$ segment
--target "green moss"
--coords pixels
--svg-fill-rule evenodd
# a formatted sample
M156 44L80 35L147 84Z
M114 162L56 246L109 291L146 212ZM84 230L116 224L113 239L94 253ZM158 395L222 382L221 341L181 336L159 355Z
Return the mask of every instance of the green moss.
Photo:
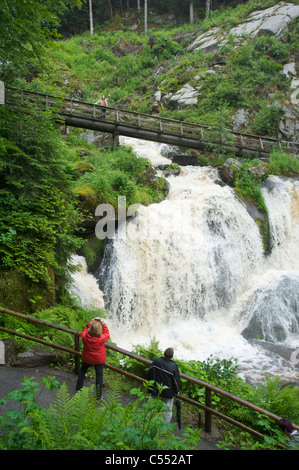
M261 218L255 218L255 222L257 225L262 238L263 246L265 254L266 253L268 253L270 248L269 243L269 223L267 219Z
M33 282L29 280L16 269L8 272L2 272L0 278L0 305L6 308L20 312L33 312L39 309L54 307L55 302L55 278L53 270L49 268L48 273L52 283L46 285L42 282Z

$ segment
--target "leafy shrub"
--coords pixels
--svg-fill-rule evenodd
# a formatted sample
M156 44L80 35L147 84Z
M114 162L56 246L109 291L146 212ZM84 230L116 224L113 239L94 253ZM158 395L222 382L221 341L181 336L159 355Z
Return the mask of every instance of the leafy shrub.
M222 83L216 88L214 97L216 101L217 102L236 108L242 105L243 99L240 91L237 87L230 83Z
M235 189L236 193L245 198L251 201L255 202L258 208L266 214L268 213L268 211L263 198L261 191L261 184L256 180L254 178L251 174L245 172L241 172L237 177L235 184Z
M268 105L265 101L260 107L260 109L253 119L252 126L253 131L258 134L263 135L267 135L272 136L275 132L277 130L277 126L281 118L282 114L282 110L278 107L274 105Z
M164 402L158 399L150 398L144 393L136 389L131 390L132 395L136 395L136 399L124 407L121 403L118 395L114 392L107 393L107 398L101 402L101 407L97 404L94 394L93 387L85 387L73 396L68 393L67 387L64 383L56 394L54 405L47 410L38 405L33 391L40 391L39 384L30 379L23 381L24 390L12 392L0 401L0 408L10 397L20 402L24 410L8 414L0 420L0 428L2 432L0 439L0 448L8 450L144 450L191 449L195 447L199 438L199 431L185 429L183 439L174 435L175 426L164 422L163 415L167 408ZM46 378L41 381L57 387L57 383Z
M85 185L92 187L97 192L99 203L103 202L111 205L117 210L119 196L125 196L127 207L135 203L147 205L152 202L158 202L165 198L162 190L150 180L144 181L140 177L147 168L151 166L149 160L136 156L133 152L131 148L123 146L116 149L108 149L107 151L101 152L94 157L89 158L90 163L94 164L94 172L85 173L75 185L79 188Z
M299 161L296 157L280 151L274 150L270 155L269 166L270 174L277 175L294 176L299 174Z
M0 219L0 230L2 234L0 241L0 267L7 271L18 268L19 272L32 281L51 284L52 280L49 276L48 267L54 268L57 275L62 275L66 268L66 261L70 252L79 248L81 241L74 236L74 231L79 220L79 215L75 207L75 196L72 190L72 172L66 157L67 150L53 122L52 116L46 113L38 113L33 110L31 115L7 113L2 118L2 136L0 140L1 151L0 158L0 196L1 200Z

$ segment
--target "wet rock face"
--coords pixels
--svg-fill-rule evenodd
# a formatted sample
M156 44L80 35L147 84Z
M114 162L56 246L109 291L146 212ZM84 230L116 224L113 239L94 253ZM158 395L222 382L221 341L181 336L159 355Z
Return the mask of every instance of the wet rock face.
M280 2L280 3L265 10L255 12L250 15L247 21L230 30L230 34L237 36L249 35L253 37L257 35L262 35L269 34L280 37L290 22L298 18L299 16L299 6L291 3Z
M227 36L218 28L213 28L206 32L199 35L188 48L190 51L201 50L208 52L218 48L226 42L229 35L240 37L248 36L252 37L269 34L279 38L283 33L291 22L299 17L299 6L292 3L281 2L278 4L265 10L253 12L244 23L238 25L230 30Z
M176 109L177 108L184 108L189 105L197 105L198 101L199 91L195 89L195 88L188 84L185 85L185 86L176 92L176 94L172 95L170 99L169 104L170 108Z
M1 345L3 349L2 353L0 358L1 360L0 364L11 365L15 367L28 367L28 368L47 365L53 364L62 361L58 354L41 346L37 345L34 346L30 349L24 352L20 353L20 345L13 339L9 340L3 340Z
M259 339L275 343L284 342L290 333L295 334L299 332L299 313L298 309L299 301L299 277L291 273L288 275L279 276L258 289L253 293L252 297L241 314L241 317L249 319L246 327L243 329L242 334L246 339Z
M39 347L35 347L27 351L18 355L13 362L12 366L23 367L34 367L38 366L47 365L58 362L58 356L54 353L50 351L47 351Z

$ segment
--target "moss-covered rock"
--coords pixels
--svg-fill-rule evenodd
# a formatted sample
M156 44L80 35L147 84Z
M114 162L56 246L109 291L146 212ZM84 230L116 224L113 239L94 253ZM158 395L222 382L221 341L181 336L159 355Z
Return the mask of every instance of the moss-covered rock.
M84 186L75 188L75 191L78 197L78 207L80 212L82 216L82 220L80 226L84 228L91 228L95 227L96 223L95 210L99 203L99 201L96 191L90 186L86 185Z
M77 162L75 165L75 171L80 175L81 175L87 172L95 170L94 169L94 165L90 164L92 163L84 162Z
M234 186L236 179L238 174L241 169L242 163L236 159L230 158L228 159L227 159L225 163L219 167L219 173L223 181L227 184L231 186Z
M55 276L52 268L48 268L50 283L47 285L41 282L35 282L31 281L23 275L16 269L8 272L2 272L0 276L0 304L2 307L21 312L33 312L37 310L53 307L55 303Z

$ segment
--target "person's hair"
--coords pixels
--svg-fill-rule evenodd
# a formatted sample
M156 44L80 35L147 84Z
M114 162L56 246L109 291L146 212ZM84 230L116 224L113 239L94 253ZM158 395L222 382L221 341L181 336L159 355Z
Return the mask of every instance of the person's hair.
M285 418L281 418L278 423L280 427L283 431L288 431L286 432L290 433L295 430L294 429L292 422L289 419Z
M103 330L102 323L99 321L94 321L90 326L88 330L88 333L92 336L96 337L100 337L102 334Z
M167 348L164 352L164 356L169 359L171 359L173 357L174 353L173 349L171 348Z

